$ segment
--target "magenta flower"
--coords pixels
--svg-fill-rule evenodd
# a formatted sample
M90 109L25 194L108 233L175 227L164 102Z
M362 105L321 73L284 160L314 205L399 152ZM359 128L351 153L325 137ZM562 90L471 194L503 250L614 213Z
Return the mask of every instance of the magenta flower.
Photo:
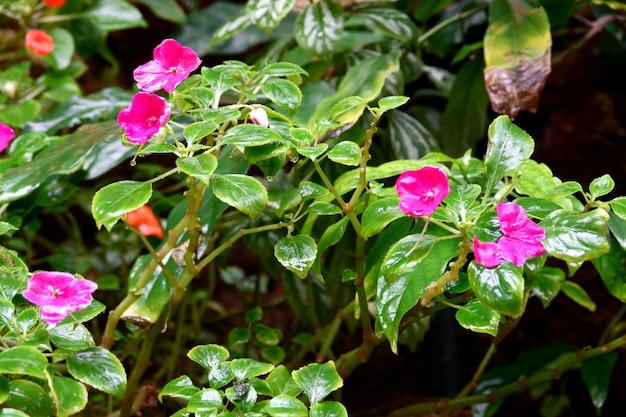
M87 279L76 279L72 274L64 272L39 272L32 275L27 284L27 289L22 292L22 296L30 302L39 306L42 320L50 324L55 324L66 318L70 313L79 311L90 305L92 301L92 294L97 288L97 284Z
M0 123L0 152L4 151L8 146L11 141L16 137L14 130L9 126L1 122Z
M254 124L266 127L270 126L269 125L269 121L268 116L266 112L263 108L256 108L251 111L249 115L251 119Z
M545 230L528 218L526 211L516 203L499 203L496 208L501 230L503 234L497 243L489 242L481 242L474 235L474 252L477 263L489 268L497 266L503 261L507 261L519 266L523 266L527 259L539 256L546 251L541 242L545 239Z
M177 86L185 80L189 75L193 71L200 65L201 61L195 52L189 47L181 46L175 39L166 39L159 44L154 50L153 55L154 59L136 68L133 73L134 78L137 82L140 89L149 92L155 92L162 88L168 92L173 92Z
M118 123L124 131L126 136L131 143L138 145L144 144L166 124L171 114L171 109L168 103L161 97L156 95L143 92L139 92L134 97L131 103L130 107L122 109L118 116Z
M450 189L447 176L444 171L439 168L427 166L417 170L407 171L401 174L396 183L396 189L400 198L399 208L412 217L417 217L428 216L432 214L444 199L448 196Z

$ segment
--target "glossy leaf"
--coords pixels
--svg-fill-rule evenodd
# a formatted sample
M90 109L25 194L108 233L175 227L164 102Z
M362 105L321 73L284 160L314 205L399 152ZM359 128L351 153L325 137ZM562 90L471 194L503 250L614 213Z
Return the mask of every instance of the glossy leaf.
M571 299L583 307L592 312L596 311L596 305L584 289L579 285L574 282L565 280L561 284L561 291Z
M295 382L304 392L307 396L312 406L320 402L332 392L343 386L343 381L336 369L334 362L330 361L322 364L312 363L292 372L292 376Z
M0 352L0 374L17 374L30 376L43 379L45 378L44 369L48 366L48 361L44 355L38 350L32 347L22 346L16 346Z
M238 381L244 381L250 378L266 374L272 371L274 367L272 364L267 363L248 358L242 358L238 359L234 359L230 362L231 368L235 376Z
M561 289L561 284L565 279L565 272L561 269L550 267L543 267L532 281L532 286L531 290L541 301L544 307L547 308L552 301L558 294Z
M418 159L431 152L439 149L439 144L433 133L428 129L421 122L410 114L397 110L387 114L387 118L389 125L389 139L397 159Z
M335 122L337 122L344 126L354 123L359 119L365 109L366 103L360 96L349 96L342 99L333 106L330 111L330 119Z
M41 386L32 381L21 379L17 380L13 380L9 382L9 396L2 406L19 410L25 413L29 416L50 416L54 415L54 404L46 392Z
M499 116L490 125L488 131L488 146L485 157L485 166L487 173L487 182L485 188L485 193L490 194L497 182L501 180L507 172L514 170L530 157L534 148L534 141L527 133L512 123L511 119L506 116Z
M181 157L176 160L177 167L184 173L199 180L208 185L210 180L211 176L217 167L218 163L217 159L213 154L203 153L198 155L187 157Z
M394 8L383 5L374 5L376 6L355 7L350 14L350 18L346 23L347 27L351 26L353 20L364 25L369 29L376 33L380 33L390 38L395 39L401 42L411 42L415 37L418 30L415 24L407 14Z
M127 2L122 0L98 0L94 7L81 14L87 17L102 31L110 31L126 29L137 27L146 27L147 23L143 18L140 11L135 7Z
M596 209L585 213L571 213L564 210L555 211L546 217L540 224L546 230L546 238L542 243L551 256L571 262L580 262L594 259L609 251L609 242L607 238L609 216L607 212L602 209Z
M268 144L274 142L281 142L281 137L275 131L267 127L253 124L240 124L228 130L221 143L226 144L242 146L256 146Z
M582 379L586 386L596 411L596 415L600 415L608 394L610 386L612 372L617 362L618 356L617 351L612 351L605 354L587 359L581 365L580 371Z
M341 220L331 225L324 231L317 244L317 251L315 260L313 265L313 269L317 277L324 283L324 280L321 265L322 257L328 248L338 243L344 235L349 221L349 216L344 216Z
M8 408L4 408L0 409L0 416L5 417L32 417L31 415L27 414L22 411L16 409Z
M309 4L302 10L297 19L295 24L294 33L295 40L302 49L306 50L318 55L323 55L334 51L340 40L344 29L344 19L342 7L335 0L321 0L317 2Z
M598 258L591 260L599 274L605 286L609 293L623 302L626 302L626 265L623 263L626 258L626 251L617 242L614 237L612 238L609 252Z
M139 208L146 204L149 200L152 194L152 188L151 183L126 180L122 180L108 185L98 190L94 196L92 203L92 214L98 228L104 227L109 231L126 213Z
M76 379L99 390L113 395L118 398L123 397L126 387L126 373L122 365L117 357L106 349L99 347L92 347L82 351L71 353L67 358L67 367L70 374Z
M299 276L301 278L305 278L313 264L316 258L317 250L317 246L313 238L307 235L299 235L293 236L289 235L279 240L274 247L274 254L276 258L285 268Z
M302 402L295 397L283 394L281 394L272 398L267 404L264 409L271 417L308 417L308 409Z
M284 77L296 75L307 75L307 72L301 67L293 63L289 62L276 62L274 63L270 63L263 67L260 72L261 75L275 76L277 77L282 76Z
M621 218L622 219L626 220L626 197L619 197L612 199L610 202L611 207L615 214Z
M319 143L312 146L301 146L297 147L298 153L313 161L319 158L328 148L328 144L324 143Z
M448 210L450 210L457 221L463 223L471 220L479 213L481 209L476 202L476 200L480 194L481 190L480 186L476 184L464 184L456 186L452 186L450 194L445 199Z
M297 109L302 99L302 93L296 84L286 79L274 78L270 78L262 85L262 91L268 98L290 114L293 115Z
M205 137L211 134L218 128L218 124L212 120L205 120L201 121L192 123L184 128L183 133L184 136L189 143L195 143L201 141Z
M228 174L224 175L213 175L213 193L220 200L253 218L259 217L265 208L268 200L267 190L259 181L252 177L239 174Z
M56 408L56 416L61 417L66 417L78 413L86 407L88 399L87 389L83 384L71 378L53 375L48 375L48 382L50 389L50 394L54 400Z
M615 183L611 176L606 174L598 178L595 178L591 183L589 187L590 192L593 198L597 198L605 195L610 193L615 187Z
M526 303L524 292L524 279L522 273L522 269L508 262L504 262L495 268L487 268L479 265L474 261L470 263L468 270L468 275L472 289L477 297L484 305L501 314L512 317L517 317L523 313Z
M376 303L379 316L378 323L388 339L393 351L397 353L397 345L399 325L405 313L415 306L426 290L428 286L443 274L447 268L449 261L459 254L458 241L454 239L440 241L435 237L427 234L423 236L417 245L419 234L412 234L401 239L389 249L382 261L381 270L382 277L378 279Z
M227 349L218 345L198 345L191 349L187 355L190 359L202 365L208 372L208 379L211 387L217 389L227 384L234 378L234 374L230 366L230 363L225 361L231 356Z
M301 195L304 200L316 199L330 194L327 188L315 183L308 181L303 181L299 183L298 188Z
M348 417L348 413L345 407L342 403L334 401L324 401L312 405L309 416L312 417Z
M65 70L69 65L74 54L74 40L70 32L60 27L54 27L49 33L53 39L54 48L51 54L47 56L47 59L55 70Z
M89 347L95 346L95 342L91 334L84 325L72 323L70 324L59 324L49 330L50 341L56 346L67 351L78 351L83 350Z
M456 318L461 326L474 332L481 333L486 333L493 336L497 336L500 319L500 314L484 305L479 299L472 299L472 300L458 309L456 313Z
M350 141L343 141L336 144L329 152L327 157L336 163L349 166L358 166L360 162L361 158L361 149L357 143Z
M186 18L184 9L174 0L134 0L134 2L146 6L153 14L161 19L166 20L181 25L185 24Z
M203 413L215 413L216 410L221 410L224 406L224 402L219 392L215 389L210 388L208 389L202 389L190 398L185 411L196 413L196 415L206 415Z
M379 233L391 222L406 215L399 207L399 197L389 197L376 200L368 205L362 215L362 222L361 235L366 238L373 236Z
M170 396L176 398L182 399L187 401L195 394L201 390L196 387L191 380L187 375L183 375L169 382L159 391L158 398L161 402L163 396Z
M274 369L267 377L266 380L271 390L272 396L284 395L296 397L302 392L301 388L295 383L288 369L283 365L277 365Z
M268 33L272 32L289 13L296 2L295 0L251 0L246 5L246 12L250 21L260 29Z

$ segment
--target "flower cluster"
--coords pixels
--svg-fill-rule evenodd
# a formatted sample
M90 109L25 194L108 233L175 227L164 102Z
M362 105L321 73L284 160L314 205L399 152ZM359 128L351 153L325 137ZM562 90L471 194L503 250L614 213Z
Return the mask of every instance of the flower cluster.
M14 130L9 126L1 122L0 123L0 152L4 151L8 147L9 143L16 137Z
M396 183L396 189L400 198L399 206L401 210L413 217L429 216L436 210L439 205L450 193L450 189L447 176L444 171L436 167L427 166L417 170L412 170L402 173L399 177Z
M167 123L171 114L170 106L164 99L152 93L162 89L170 93L188 77L191 72L198 68L201 62L198 56L192 49L182 46L173 39L166 39L154 49L153 60L136 68L133 74L139 88L144 90L135 96L131 103L130 107L123 109L118 116L118 121L126 136L131 143L140 145L145 143Z
M126 214L126 219L129 225L137 229L145 236L155 236L162 239L165 236L161 225L149 205L145 205Z
M70 314L82 310L91 304L92 300L92 294L97 288L97 284L87 279L77 279L72 274L64 272L39 272L32 275L27 284L27 289L22 292L22 296L30 302L39 306L42 320L50 324L55 324L66 318Z
M49 55L54 49L54 44L53 39L50 35L45 32L41 30L35 29L31 29L26 33L25 40L25 44L28 49L34 54L38 56L43 57Z
M526 211L516 203L499 203L496 208L498 218L503 236L496 242L480 242L475 235L473 245L476 262L481 265L490 268L498 266L504 261L510 262L517 266L523 266L528 258L536 257L544 253L545 249L541 243L545 238L545 230L528 218Z

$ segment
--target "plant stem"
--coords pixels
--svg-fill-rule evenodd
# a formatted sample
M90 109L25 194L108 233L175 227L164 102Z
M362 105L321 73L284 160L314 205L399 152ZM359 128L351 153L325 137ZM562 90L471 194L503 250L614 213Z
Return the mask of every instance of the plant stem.
M447 19L442 21L418 37L417 42L418 46L425 42L425 41L445 28L459 21L464 20L476 13L481 11L489 6L489 3L485 3L480 5L476 8L465 12L456 14L451 17Z

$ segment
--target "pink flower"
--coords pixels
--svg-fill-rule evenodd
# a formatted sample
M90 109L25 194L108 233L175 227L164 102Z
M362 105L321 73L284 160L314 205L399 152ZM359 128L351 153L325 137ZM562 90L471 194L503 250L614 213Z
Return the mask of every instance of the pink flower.
M407 171L401 174L396 183L396 189L400 197L399 208L412 217L419 217L431 215L443 200L448 196L450 189L447 176L440 168L427 166L417 170Z
M97 284L87 279L76 279L72 274L63 272L39 272L32 275L28 282L27 287L22 294L25 299L39 306L42 320L50 324L55 324L66 318L70 313L79 311L90 305L92 301L92 294L97 288Z
M53 39L50 35L45 32L41 30L35 29L30 29L26 34L25 39L25 43L27 48L34 54L41 57L49 55L54 49L54 44Z
M8 147L9 143L16 137L14 130L9 126L1 122L0 123L0 152L4 151Z
M497 266L503 261L507 261L522 267L528 258L536 257L544 253L545 249L541 243L545 238L545 230L528 218L526 211L515 202L509 203L499 203L496 208L497 213L503 235L497 243L489 242L482 243L474 235L474 252L477 263L489 268Z
M137 82L140 89L149 92L155 92L162 88L168 92L173 92L178 85L188 77L191 72L198 68L201 62L196 53L189 47L181 46L175 39L166 39L155 48L153 55L154 59L136 68L133 74L134 78Z
M118 116L118 122L120 126L124 131L126 136L130 142L137 145L144 144L166 124L171 114L171 109L168 103L161 97L150 93L139 92L134 97L131 103L130 107L122 109Z
M251 119L254 124L267 127L268 125L269 127L269 121L268 116L266 112L263 108L255 108L249 114Z

